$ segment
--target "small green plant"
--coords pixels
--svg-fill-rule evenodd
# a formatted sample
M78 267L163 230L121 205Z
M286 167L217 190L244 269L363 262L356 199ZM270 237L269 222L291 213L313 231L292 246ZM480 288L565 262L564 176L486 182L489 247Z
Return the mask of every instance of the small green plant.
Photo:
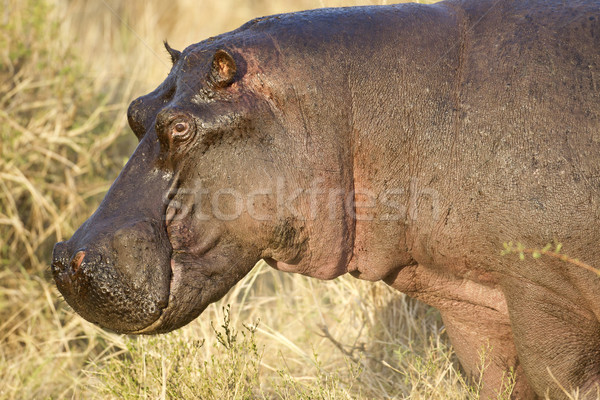
M203 378L199 393L203 393L199 398L214 399L252 399L257 398L260 390L259 374L260 370L261 354L256 343L255 333L258 326L258 322L252 325L242 324L243 330L238 332L232 325L230 315L230 304L223 308L223 323L218 330L211 324L217 340L213 345L216 351L211 355L210 360L204 361Z
M223 322L219 328L212 327L216 338L207 356L206 341L188 338L180 331L160 336L127 338L124 350L113 357L105 359L95 366L95 375L101 383L98 387L99 392L110 398L151 398L237 400L256 399L261 395L259 380L261 356L255 338L256 325L243 325L244 331L238 331L234 328L230 318L230 306L223 308Z
M552 257L582 268L594 273L595 274L600 276L600 270L576 258L573 258L565 254L561 253L562 247L562 243L550 244L546 244L542 249L534 248L529 248L518 242L515 245L512 241L503 244L504 249L501 251L501 255L517 254L520 260L524 261L527 255L531 255L531 258L538 259L544 256Z

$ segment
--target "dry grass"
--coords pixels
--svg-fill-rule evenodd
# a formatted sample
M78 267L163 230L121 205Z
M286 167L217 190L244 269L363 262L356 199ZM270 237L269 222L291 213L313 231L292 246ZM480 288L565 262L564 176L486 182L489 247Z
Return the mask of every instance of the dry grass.
M259 398L280 399L313 398L337 399L372 398L452 399L477 398L476 390L466 385L458 372L437 312L380 284L372 284L345 277L327 283L278 272L261 263L220 302L209 307L200 318L177 332L156 337L130 337L108 333L82 320L62 302L47 273L53 242L67 237L92 212L136 143L126 126L125 111L128 101L157 85L168 72L168 60L160 46L163 38L180 48L214 34L233 29L252 17L289 10L342 5L339 1L302 0L287 8L285 2L226 0L201 4L190 0L137 2L88 2L82 1L3 0L4 8L0 16L0 254L0 399L74 398L184 398L227 399ZM231 303L228 320L222 308Z

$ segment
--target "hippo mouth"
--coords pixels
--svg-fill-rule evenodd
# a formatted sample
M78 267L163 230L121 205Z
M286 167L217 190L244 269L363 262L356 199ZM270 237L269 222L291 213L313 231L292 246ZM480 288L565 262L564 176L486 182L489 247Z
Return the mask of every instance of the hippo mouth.
M166 332L173 330L184 325L189 321L177 323L173 324L174 314L181 314L181 302L179 301L179 294L182 288L184 280L182 276L184 267L173 259L172 258L170 263L171 277L168 292L168 300L166 306L160 309L160 314L156 320L145 327L141 329L129 332L132 334L148 334ZM197 315L190 318L190 321L196 317ZM201 289L200 289L198 294L201 294ZM201 309L198 313L199 315L202 311Z
M215 235L213 230L202 246L190 251L190 249L172 251L170 263L170 279L168 291L168 302L154 322L142 328L129 332L136 334L146 334L165 333L181 327L189 323L201 314L209 304L221 298L253 267L255 262L249 262L238 245L234 245L221 235Z

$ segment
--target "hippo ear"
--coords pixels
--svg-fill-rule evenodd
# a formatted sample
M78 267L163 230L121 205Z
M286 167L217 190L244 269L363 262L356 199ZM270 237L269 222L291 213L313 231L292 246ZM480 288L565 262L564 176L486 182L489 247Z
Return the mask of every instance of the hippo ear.
M235 62L230 54L223 50L217 50L213 57L211 68L211 71L208 78L214 87L219 88L224 88L232 83L237 70Z
M171 48L167 41L165 39L164 44L164 45L171 58L172 64L175 64L179 59L181 55L181 52Z

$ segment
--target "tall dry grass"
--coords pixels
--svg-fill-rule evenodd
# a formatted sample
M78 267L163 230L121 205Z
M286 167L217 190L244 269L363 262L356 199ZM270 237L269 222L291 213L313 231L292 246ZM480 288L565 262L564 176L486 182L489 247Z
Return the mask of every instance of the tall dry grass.
M278 272L261 263L221 301L209 307L197 320L175 333L154 337L130 337L106 332L82 320L61 300L47 273L53 242L68 237L93 210L136 144L126 125L125 110L129 101L158 85L170 67L161 42L166 38L177 48L237 27L252 17L300 9L343 5L340 1L303 0L288 4L284 2L224 0L217 2L172 1L88 2L81 0L4 0L0 17L0 311L0 399L76 398L193 398L216 399L270 398L281 399L312 398L341 399L425 398L451 399L477 398L477 389L465 384L457 369L437 312L386 287L345 277L327 283Z

